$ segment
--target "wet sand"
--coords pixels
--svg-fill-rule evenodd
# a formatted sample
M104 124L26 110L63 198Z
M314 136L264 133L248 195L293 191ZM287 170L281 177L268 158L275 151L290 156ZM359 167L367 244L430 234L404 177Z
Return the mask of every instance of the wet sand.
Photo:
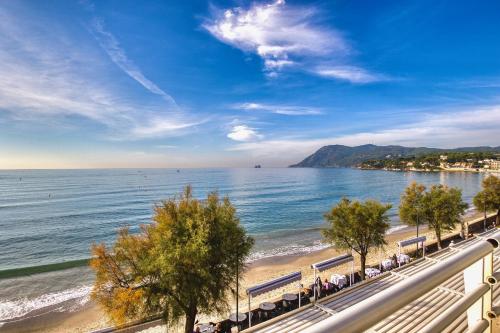
M35 332L56 333L71 332L80 333L93 331L112 325L106 318L104 313L99 306L93 303L89 303L75 312L61 312L53 311L37 314L30 314L28 318L21 318L15 321L11 321L0 327L0 332L5 333L14 333L23 332L30 333Z

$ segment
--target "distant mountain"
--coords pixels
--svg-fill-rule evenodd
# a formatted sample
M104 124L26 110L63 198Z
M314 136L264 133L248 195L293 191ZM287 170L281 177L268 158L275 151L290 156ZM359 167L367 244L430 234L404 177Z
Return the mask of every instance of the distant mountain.
M368 160L375 159L380 159L403 156L415 156L432 153L451 152L500 152L500 146L494 147L485 146L477 147L466 147L451 149L445 149L421 147L405 147L396 145L380 146L369 144L352 147L341 145L329 145L323 147L297 164L291 165L289 167L315 167L319 168L336 167L351 167Z

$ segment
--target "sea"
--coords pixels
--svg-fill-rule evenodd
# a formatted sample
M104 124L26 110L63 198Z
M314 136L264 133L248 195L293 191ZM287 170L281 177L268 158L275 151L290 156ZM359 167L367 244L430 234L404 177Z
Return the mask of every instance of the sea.
M90 246L95 243L112 244L118 229L125 226L138 233L140 225L150 223L154 205L179 194L187 184L192 185L196 197L204 199L209 191L216 191L222 196L228 196L236 208L241 222L249 234L255 238L255 245L248 261L276 256L297 255L326 248L321 236L321 230L325 225L324 214L343 197L362 200L370 198L394 205L390 212L392 231L405 227L399 221L397 211L400 196L406 186L413 181L428 185L440 183L461 188L464 200L469 203L480 188L484 174L461 172L395 172L382 170L291 168L258 168L222 169L110 169L88 170L0 170L0 324L52 311L75 311L88 303L94 274L86 265Z

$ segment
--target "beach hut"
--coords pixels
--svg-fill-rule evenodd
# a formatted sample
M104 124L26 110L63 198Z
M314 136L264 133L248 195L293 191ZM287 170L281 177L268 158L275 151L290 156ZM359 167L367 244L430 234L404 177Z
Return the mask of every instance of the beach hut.
M300 271L294 272L278 278L256 285L251 287L246 290L248 297L248 308L249 314L248 319L249 323L249 327L251 327L251 298L271 291L293 283L301 280L302 279L302 275ZM300 300L301 286L299 281L299 306L300 308Z

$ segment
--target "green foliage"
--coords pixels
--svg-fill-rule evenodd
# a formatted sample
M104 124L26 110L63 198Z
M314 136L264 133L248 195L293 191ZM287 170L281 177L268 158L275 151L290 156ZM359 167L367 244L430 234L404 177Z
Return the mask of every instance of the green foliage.
M457 224L463 224L461 217L468 205L467 203L463 202L461 190L457 188L450 188L444 185L434 185L427 191L424 185L413 182L405 191L401 197L401 201L399 209L399 214L403 222L414 226L418 215L419 224L426 224L435 232L439 248L441 248L441 236L443 232L453 230Z
M412 184L406 188L404 192L401 197L399 209L399 215L401 220L407 224L413 226L422 223L423 203L424 195L426 189L424 185L412 182Z
M500 147L473 147L450 149L441 149L421 147L408 147L389 145L391 146L378 146L370 144L352 147L340 145L334 145L324 146L300 162L290 167L346 167L359 166L366 161L379 161L383 163L386 160L396 160L409 157L414 158L421 162L426 162L434 161L434 166L439 168L439 163L438 159L440 154L448 154L452 159L456 156L461 157L471 153L479 152L480 159L490 158L496 155L498 159L500 151ZM427 164L424 169L430 169ZM370 167L367 163L366 168ZM452 156L450 154L458 154Z
M108 250L104 244L92 246L93 257L91 265L97 274L92 296L100 303L115 322L122 323L128 320L142 318L158 313L168 322L176 322L185 315L186 320L185 331L191 333L197 313L213 313L227 310L229 292L234 285L237 266L240 271L244 268L244 262L253 244L253 239L247 236L237 217L235 209L227 198L220 200L217 193L210 193L204 202L192 198L192 189L188 186L180 197L168 200L156 206L152 224L142 226L141 233L132 236L127 229L121 230L114 245Z
M477 210L482 211L486 211L497 210L497 223L499 218L500 212L500 178L493 175L491 175L484 179L483 178L482 187L482 191L478 192L473 199L473 203Z
M473 199L473 203L475 207L478 211L484 211L486 215L487 210L488 211L493 209L491 208L489 200L489 196L487 192L483 190L479 192L475 195Z
M389 218L386 213L392 207L389 204L385 205L373 200L368 200L364 202L352 201L344 197L331 211L325 214L325 218L331 227L322 231L324 238L338 248L343 249L351 249L360 254L361 260L361 275L364 280L365 271L366 257L370 248L384 246L386 243L384 236L389 227Z
M468 206L462 199L461 189L455 188L450 188L444 185L433 185L429 191L425 194L423 202L425 220L431 229L435 231L438 243L438 247L441 248L441 236L444 231L450 231L454 229L457 224L462 223L461 217L464 213Z
M359 164L360 168L373 169L405 170L410 169L407 165L408 161L413 163L412 167L418 170L424 170L431 171L440 169L440 156L443 155L447 156L446 162L452 164L458 162L463 162L472 163L473 167L480 167L478 161L486 159L493 159L498 158L499 153L491 152L483 152L449 152L429 153L417 155L418 154L407 156L391 156L390 158L380 159L370 159Z

